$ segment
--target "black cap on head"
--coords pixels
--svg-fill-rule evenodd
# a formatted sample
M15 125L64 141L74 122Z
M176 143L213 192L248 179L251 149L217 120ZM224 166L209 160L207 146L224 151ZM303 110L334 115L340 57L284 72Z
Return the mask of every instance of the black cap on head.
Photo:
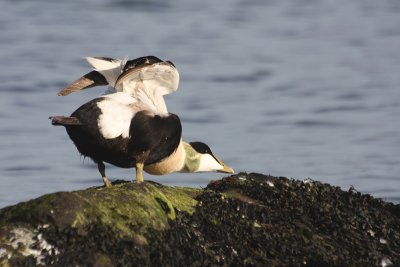
M210 148L205 143L199 142L190 142L189 144L199 153L204 154L208 154L213 155Z

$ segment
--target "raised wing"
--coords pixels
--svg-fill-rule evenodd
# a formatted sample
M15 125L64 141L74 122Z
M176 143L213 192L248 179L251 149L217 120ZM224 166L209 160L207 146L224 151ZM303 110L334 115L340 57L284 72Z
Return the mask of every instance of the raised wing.
M60 96L65 96L73 92L74 92L97 86L108 85L107 81L103 75L96 71L93 71L86 74L80 78L61 90L58 94Z
M99 73L105 78L107 82L111 87L115 87L115 83L117 79L123 72L124 65L126 64L127 60L123 60L104 57L86 57L87 62Z
M115 90L129 93L132 97L136 98L139 102L144 104L157 113L167 113L167 109L164 100L163 95L171 93L177 90L179 83L179 73L172 62L168 61L162 61L155 63L142 64L139 66L130 67L127 63L123 73L118 78L115 84Z
M109 85L113 86L116 80L121 73L126 62L126 60L115 59L106 57L86 57L87 62L96 70L91 71L61 90L58 94L60 96L65 96L73 92L97 86Z
M133 93L138 87L142 88L144 86L154 93L163 95L177 90L179 79L179 75L173 63L169 61L163 61L154 56L138 57L132 60L123 60L104 57L87 57L86 60L95 70L86 74L63 89L57 95L64 96L77 91L97 86L110 85L114 91L126 92Z
M179 83L179 74L177 70L173 64L168 61L157 63L147 65L140 67L129 68L120 75L116 81L115 88L120 88L121 91L132 92L144 86L155 93L163 95L171 93L177 90Z

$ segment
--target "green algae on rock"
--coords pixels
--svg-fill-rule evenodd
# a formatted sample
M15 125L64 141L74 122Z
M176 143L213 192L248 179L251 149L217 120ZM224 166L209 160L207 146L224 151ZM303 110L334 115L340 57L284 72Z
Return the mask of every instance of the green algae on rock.
M31 256L38 259L37 264L43 263L44 257L37 257L40 253L40 242L29 242L25 240L33 240L40 241L38 237L43 237L44 233L50 231L59 233L68 232L74 232L78 235L85 236L93 226L106 229L116 238L128 238L142 244L147 244L146 236L147 231L160 231L169 226L168 222L176 218L175 212L178 211L192 214L197 201L193 198L201 191L199 189L161 186L155 183L148 182L139 185L129 182L116 184L111 188L91 188L84 190L72 192L60 192L43 196L39 198L0 210L0 263L11 254L20 260L22 256L27 257ZM47 254L55 256L58 251L56 247L47 246L49 250ZM39 248L31 251L27 246Z
M102 225L109 226L122 235L134 235L143 230L136 228L133 233L128 226L133 223L145 228L164 229L168 224L168 219L175 219L175 209L190 213L193 213L196 201L193 197L201 191L198 189L162 186L154 183L146 183L142 185L138 185L129 182L115 185L111 188L90 188L85 190L72 192L60 192L43 196L43 197L2 209L0 212L0 227L11 222L28 223L35 226L43 224L50 224L60 229L70 227L78 229L83 228L93 223L101 223Z
M67 193L56 193L0 210L0 266L40 265L73 266L252 266L400 266L400 206L364 195L352 189L344 191L337 187L309 180L302 181L258 174L240 173L211 183L204 190L163 186L148 182L143 185L128 183L115 185L113 189L95 188Z

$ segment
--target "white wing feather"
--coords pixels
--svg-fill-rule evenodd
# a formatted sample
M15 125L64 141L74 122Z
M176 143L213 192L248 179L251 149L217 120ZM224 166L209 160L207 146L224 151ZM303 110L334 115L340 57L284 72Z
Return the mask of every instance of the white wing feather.
M139 102L146 106L155 113L168 113L167 108L163 96L176 91L179 84L179 73L175 67L169 62L161 62L129 69L124 72L124 68L127 60L92 57L86 57L87 62L97 71L103 75L112 89L108 93L120 92L124 92L129 94Z
M118 78L121 74L123 70L123 68L127 60L114 59L110 60L106 60L101 58L91 57L85 57L86 61L97 71L101 73L105 78L110 86L115 87L115 83Z
M168 113L163 96L176 91L179 84L179 73L176 68L167 62L160 62L148 66L132 69L127 71L119 77L115 85L115 89L118 91L126 92L130 94L140 102L146 105L156 113Z

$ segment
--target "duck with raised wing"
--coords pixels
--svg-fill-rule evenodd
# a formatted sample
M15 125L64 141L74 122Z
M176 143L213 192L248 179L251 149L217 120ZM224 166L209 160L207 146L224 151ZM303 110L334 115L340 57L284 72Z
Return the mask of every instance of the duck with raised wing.
M66 95L73 92L100 85L110 85L111 89L107 94L96 98L81 106L68 117L62 116L51 116L52 124L65 126L68 134L81 154L90 158L98 165L98 169L103 179L105 186L110 187L111 183L105 173L105 162L124 168L136 168L136 179L138 183L143 182L143 170L154 175L161 175L174 172L200 172L215 171L229 173L233 173L232 169L223 163L211 150L206 144L199 142L193 142L189 143L182 141L182 126L178 116L168 112L163 96L177 90L179 82L179 74L173 63L169 61L163 61L153 55L130 60L122 60L107 58L86 58L95 69L60 91L59 95Z

